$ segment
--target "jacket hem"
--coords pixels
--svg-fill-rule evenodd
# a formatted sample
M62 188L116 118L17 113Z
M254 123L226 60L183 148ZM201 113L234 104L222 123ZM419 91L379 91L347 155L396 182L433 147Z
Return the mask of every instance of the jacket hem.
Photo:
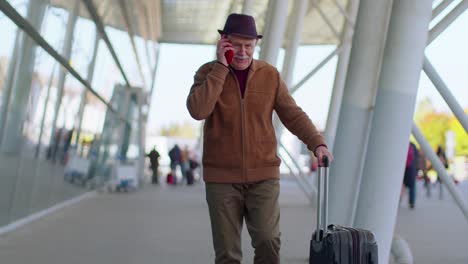
M203 180L208 183L246 183L257 182L265 180L274 179L279 179L280 177L279 166L273 166L271 167L252 168L245 171L246 175L244 175L244 170L236 168L225 168L203 167Z

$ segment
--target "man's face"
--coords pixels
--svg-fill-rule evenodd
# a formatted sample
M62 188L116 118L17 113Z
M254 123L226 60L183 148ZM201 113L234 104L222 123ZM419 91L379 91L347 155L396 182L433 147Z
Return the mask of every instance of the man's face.
M250 65L252 61L255 48L256 47L257 39L253 39L240 37L232 35L230 35L229 38L231 42L234 49L234 58L231 64L232 67L237 70L242 70L247 69Z

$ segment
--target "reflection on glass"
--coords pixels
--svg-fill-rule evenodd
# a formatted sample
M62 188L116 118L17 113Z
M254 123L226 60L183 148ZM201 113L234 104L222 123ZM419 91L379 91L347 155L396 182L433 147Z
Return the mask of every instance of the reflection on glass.
M67 22L69 18L69 12L63 9L55 7L49 6L46 12L44 17L44 21L42 25L42 29L40 28L36 28L37 31L41 32L41 36L57 51L61 54L62 52L64 39L66 30Z
M0 227L11 221L12 206L14 197L12 194L17 182L17 177L19 169L19 160L16 156L8 155L1 150L1 145L4 132L7 128L5 124L7 119L8 107L14 81L14 74L17 64L19 50L17 47L21 36L20 32L14 24L2 13L0 13L0 35L2 39L0 42ZM20 13L24 14L26 10L26 6L24 1L9 1L13 6L17 7Z
M81 0L51 5L49 0L35 0L33 1L9 1L35 28L52 48L69 61L69 65L84 79L89 81L94 89L107 103L112 105L119 114L115 114L97 97L53 57L13 23L9 18L0 13L0 88L0 227L86 192L88 188L95 188L103 185L111 176L111 171L118 158L136 158L138 150L135 146L135 136L139 126L135 121L127 122L121 118L134 119L137 107L134 99L129 100L128 88L122 85L125 81L106 45L97 38L96 28ZM105 26L109 30L117 50L121 51L125 59L128 53L134 58L127 33L118 28ZM80 12L74 24L72 7L75 3L79 4ZM129 65L128 71L138 77L134 60ZM145 48L140 41L138 47Z

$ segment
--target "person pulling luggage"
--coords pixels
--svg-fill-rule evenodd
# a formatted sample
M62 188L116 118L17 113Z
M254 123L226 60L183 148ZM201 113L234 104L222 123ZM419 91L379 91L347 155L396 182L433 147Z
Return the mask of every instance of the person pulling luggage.
M274 264L280 262L280 234L279 225L280 211L278 202L279 192L279 167L281 162L277 154L277 144L272 115L275 111L285 127L300 139L321 160L323 156L328 156L332 162L333 156L326 146L324 139L305 112L296 104L280 74L276 68L264 61L252 59L255 48L262 35L257 34L255 21L252 16L241 14L229 14L223 30L218 30L220 37L217 43L216 59L201 66L195 74L194 81L187 99L187 108L192 117L197 120L204 120L204 139L202 165L206 191L206 198L209 210L216 264L225 263L242 263L241 239L242 227L244 219L254 248L254 264L265 263Z

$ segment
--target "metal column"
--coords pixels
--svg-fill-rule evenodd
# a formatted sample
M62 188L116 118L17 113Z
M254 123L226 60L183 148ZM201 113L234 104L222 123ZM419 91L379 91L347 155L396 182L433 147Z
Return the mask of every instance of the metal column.
M276 67L276 64L279 51L282 46L286 24L288 8L288 1L276 0L270 0L269 9L271 6L271 10L267 10L270 14L271 20L268 24L268 31L264 32L265 38L261 41L264 43L260 55L260 59L264 60Z
M287 45L282 70L282 77L286 84L291 91L292 85L292 80L297 53L298 48L300 43L301 35L305 16L308 9L308 0L300 0L294 2L292 15L293 19L288 26L289 28L287 38ZM274 122L274 126L276 131L277 137L280 141L281 138L283 127L278 117L275 114Z
M294 2L293 7L292 20L290 25L289 23L289 28L287 36L287 46L285 52L285 58L283 64L282 73L282 77L286 84L289 89L290 89L292 85L292 81L298 48L301 40L301 35L303 27L304 21L305 16L308 9L308 0L299 0Z
M36 51L36 44L28 35L21 31L21 37L20 37L22 45L19 47L18 60L15 71L12 87L10 102L7 108L7 114L4 126L4 132L1 147L2 151L10 153L19 153L23 135L23 127L30 93L32 82L32 75L34 70ZM27 17L29 22L34 25L40 26L42 23L48 1L49 0L38 0L34 1L30 1L28 6Z
M158 43L154 44L155 48L155 60L153 69L152 74L152 78L151 85L149 93L149 102L151 102L155 85L156 76L157 72L157 68L159 63L160 48Z
M336 71L329 110L327 118L325 133L325 137L328 148L333 150L339 114L342 101L348 67L351 48L351 41L353 34L354 28L352 23L355 19L357 14L359 4L359 0L350 0L347 13L351 20L352 21L345 20L344 31L341 38L341 44L343 48L339 56Z
M17 30L13 52L12 56L11 56L7 72L6 80L4 86L4 92L2 96L2 100L0 103L0 145L2 140L3 132L5 127L5 123L7 116L7 111L10 100L13 82L14 80L15 72L17 65L18 57L18 53L21 46L21 39L22 31Z
M416 125L417 124L413 124L412 129L412 133L421 147L424 153L427 153L427 156L433 167L434 167L442 181L442 183L446 186L455 202L462 212L468 221L468 208L467 203L464 199L463 194L455 185L452 178L450 177L440 159L433 150L429 143Z
M468 9L468 0L463 0L448 14L436 25L432 28L431 29L429 34L428 44L435 40L451 23L467 9Z
M69 14L65 35L63 49L61 54L65 59L70 59L72 49L73 39L74 32L78 14L79 14L80 1L74 0L75 4L72 11ZM54 109L54 116L52 124L52 129L49 142L53 142L55 134L57 127L57 122L60 112L60 108L62 100L63 92L68 71L62 67L60 67L58 78L56 101Z
M375 106L364 169L354 223L354 226L372 230L376 237L379 247L379 263L388 263L398 208L401 185L403 181L404 169L412 123L419 81L427 38L427 31L432 11L432 0L418 0L412 1L394 0L386 43Z
M426 56L424 59L423 68L426 74L431 81L439 92L458 120L460 122L466 133L468 133L468 118L466 114L461 106L451 92L447 86L430 62Z
M81 131L84 112L84 108L86 104L88 88L84 87L81 96L77 122L76 137L75 145L78 145ZM93 54L90 62L88 68L87 82L91 84L93 80L96 60L99 47L100 39L99 33L100 32L96 31Z
M47 113L47 110L50 98L50 93L55 74L57 63L55 63L52 69L47 87L46 96L44 101L43 108L41 116L41 121L38 139L38 143L36 146L35 155L36 159L39 155L41 150L42 143L42 139L44 131L45 121Z
M444 0L435 7L432 12L432 19L434 19L436 17L446 9L454 0Z
M134 89L137 101L137 108L138 116L137 118L138 122L138 126L133 133L137 133L137 143L139 147L139 156L137 160L137 174L140 185L144 182L144 173L146 153L146 148L145 150L146 142L146 135L147 113L143 113L143 106L147 103L144 97L144 93L143 89L133 88Z
M349 63L349 67L346 78L343 100L340 112L334 151L335 161L331 167L330 178L330 199L329 218L331 223L346 225L352 224L362 172L363 163L366 152L369 132L376 91L378 84L382 59L384 51L385 40L393 1L381 0L361 0L359 6Z
M253 15L254 8L254 4L255 4L254 0L244 0L242 8L242 13L248 15Z

